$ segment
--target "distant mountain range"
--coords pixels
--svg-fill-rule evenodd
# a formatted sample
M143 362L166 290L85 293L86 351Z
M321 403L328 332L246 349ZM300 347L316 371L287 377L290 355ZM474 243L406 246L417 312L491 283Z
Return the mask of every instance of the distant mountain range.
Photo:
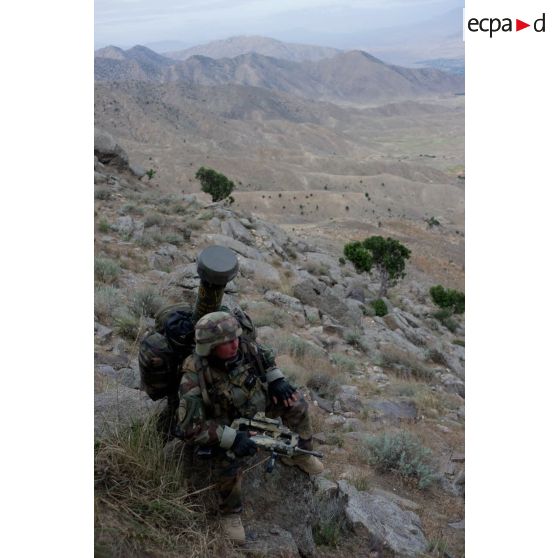
M197 85L210 86L230 84L258 87L313 99L364 103L379 100L412 98L433 94L448 94L461 93L464 89L463 76L450 74L431 68L410 69L386 64L377 58L362 51L339 52L331 57L310 61L297 62L253 53L244 54L231 58L216 59L204 56L194 55L185 60L175 60L157 53L143 46L137 46L125 51L117 47L110 46L95 52L95 81L125 81L132 80L162 83L179 81Z
M284 42L271 38L256 36L240 36L212 42L177 51L165 52L164 55L177 60L184 60L195 55L199 55L217 59L224 58L233 58L245 54L254 53L293 62L314 61L332 57L342 52L340 49L325 47Z

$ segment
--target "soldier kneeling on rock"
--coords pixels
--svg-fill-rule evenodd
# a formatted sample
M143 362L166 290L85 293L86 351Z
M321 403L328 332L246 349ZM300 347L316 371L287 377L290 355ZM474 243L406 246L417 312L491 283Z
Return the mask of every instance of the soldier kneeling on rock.
M175 435L186 442L196 444L202 452L210 453L218 466L218 489L224 534L238 544L245 544L245 533L240 516L242 510L241 489L241 472L242 459L255 454L257 449L248 432L230 428L234 419L240 417L252 418L256 412L264 411L271 418L281 417L288 427L299 435L299 448L312 450L312 433L307 402L285 378L280 369L276 367L272 354L261 345L241 335L242 330L236 318L227 312L220 311L206 314L195 325L195 352L185 360L182 369L183 373L179 389L179 402ZM323 464L311 454L282 459L286 465L296 465L311 476L323 471Z

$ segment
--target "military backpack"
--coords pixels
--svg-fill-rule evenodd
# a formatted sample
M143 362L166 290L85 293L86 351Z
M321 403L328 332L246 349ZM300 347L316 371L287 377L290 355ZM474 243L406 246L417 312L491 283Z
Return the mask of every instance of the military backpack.
M164 307L155 315L155 330L147 334L140 343L139 354L138 358L141 378L142 388L152 400L159 400L166 396L170 399L177 399L178 388L182 374L181 370L184 360L194 352L195 346L193 314L190 304L180 303ZM242 336L255 341L257 335L255 326L249 316L239 308L232 310L225 306L221 306L220 310L231 313L239 322L243 331Z

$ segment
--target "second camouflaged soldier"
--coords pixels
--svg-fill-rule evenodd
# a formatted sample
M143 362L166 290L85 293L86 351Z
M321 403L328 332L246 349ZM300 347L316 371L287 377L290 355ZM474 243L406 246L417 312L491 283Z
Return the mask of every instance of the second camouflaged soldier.
M194 354L187 358L183 366L183 375L180 383L176 435L185 441L197 445L202 453L210 454L218 466L218 490L221 503L222 523L225 534L238 544L245 543L245 532L239 515L242 510L241 487L241 459L255 454L257 449L248 432L234 430L230 426L235 418L242 417L252 418L257 411L265 411L267 415L274 418L281 417L285 424L300 436L299 447L312 450L312 435L307 402L286 380L280 369L276 365L271 351L242 336L242 330L236 318L227 312L213 312L202 317L195 326L196 347ZM316 457L305 455L283 460L285 464L297 466L308 474L317 474L323 471L323 465Z

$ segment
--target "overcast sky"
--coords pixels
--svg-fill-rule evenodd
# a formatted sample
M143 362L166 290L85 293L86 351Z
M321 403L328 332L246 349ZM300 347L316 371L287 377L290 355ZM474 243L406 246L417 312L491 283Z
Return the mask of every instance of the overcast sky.
M122 47L161 41L181 41L191 46L236 35L263 35L287 41L305 42L345 48L353 45L344 44L352 31L363 31L421 21L463 5L463 0L95 0L95 49L110 44Z

